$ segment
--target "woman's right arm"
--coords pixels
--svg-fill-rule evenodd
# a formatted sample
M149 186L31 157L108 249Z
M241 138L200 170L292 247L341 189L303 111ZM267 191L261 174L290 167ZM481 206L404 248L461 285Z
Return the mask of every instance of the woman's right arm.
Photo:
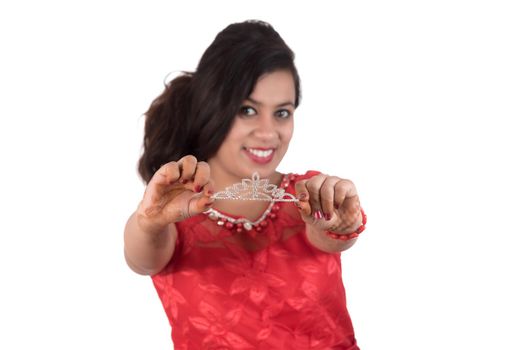
M194 156L185 156L178 161L165 164L154 174L147 186L143 198L135 212L130 216L125 227L124 238L124 251L126 262L133 271L145 275L153 275L161 271L171 259L174 251L177 238L176 223L204 211L212 202L211 196L213 192L208 163L198 161Z
M144 275L153 275L160 271L170 260L174 252L177 235L175 224L169 224L165 227L150 231L143 228L138 222L146 219L136 210L128 220L125 228L124 239L124 253L127 264L134 272Z

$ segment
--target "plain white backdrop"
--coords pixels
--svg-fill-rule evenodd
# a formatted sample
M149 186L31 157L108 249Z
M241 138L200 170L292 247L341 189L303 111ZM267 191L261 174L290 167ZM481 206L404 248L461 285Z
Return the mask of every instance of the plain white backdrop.
M269 21L293 49L303 86L303 101L296 114L295 138L279 170L298 172L315 169L354 180L369 218L368 228L355 246L343 254L343 270L350 312L362 350L407 349L524 349L523 257L524 127L524 13L519 1L370 1L316 3L276 1L31 1L3 2L0 6L0 178L0 349L171 349L170 327L150 279L130 272L123 259L123 225L139 203L144 187L135 170L141 147L144 111L162 90L165 77L171 72L195 69L201 55L219 31L231 23L256 18Z

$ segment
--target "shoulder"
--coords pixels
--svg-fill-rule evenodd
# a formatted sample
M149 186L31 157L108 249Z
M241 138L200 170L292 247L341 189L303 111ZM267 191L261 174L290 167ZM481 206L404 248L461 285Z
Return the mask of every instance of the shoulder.
M294 188L296 183L305 180L307 180L319 174L321 174L321 172L316 170L308 170L303 174L289 173L284 179L282 184L284 189L288 189L288 186L292 188L292 192L294 193L295 192Z
M314 170L309 170L304 174L290 174L290 179L295 182L308 179L321 173L320 171Z

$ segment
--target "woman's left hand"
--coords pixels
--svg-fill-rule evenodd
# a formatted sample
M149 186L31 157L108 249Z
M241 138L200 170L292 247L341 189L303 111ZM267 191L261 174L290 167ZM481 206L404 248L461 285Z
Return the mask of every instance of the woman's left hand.
M295 184L296 196L299 200L296 207L299 207L302 218L305 222L325 231L330 231L342 234L355 232L362 222L362 218L359 198L357 194L356 188L352 181L333 176L329 176L324 174L319 174L309 179L300 181Z

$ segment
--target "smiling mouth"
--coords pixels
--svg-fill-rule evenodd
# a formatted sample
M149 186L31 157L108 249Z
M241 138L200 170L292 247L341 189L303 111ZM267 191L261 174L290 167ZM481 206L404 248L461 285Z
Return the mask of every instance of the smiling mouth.
M264 164L269 163L272 159L275 153L275 148L244 148L245 151L249 158L253 161L260 164Z
M261 149L247 148L246 150L250 153L258 157L262 158L266 158L268 157L274 153L274 149L264 149L266 150Z

